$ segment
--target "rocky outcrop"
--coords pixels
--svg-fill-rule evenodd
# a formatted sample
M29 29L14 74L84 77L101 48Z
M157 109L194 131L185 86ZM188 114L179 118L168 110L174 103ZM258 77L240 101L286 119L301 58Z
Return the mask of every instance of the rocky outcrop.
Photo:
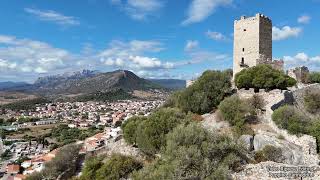
M251 135L243 135L239 137L238 142L238 143L243 144L246 149L246 150L250 151L254 150L254 146L253 143L254 137Z
M304 154L303 150L302 152L302 147L297 145L293 143L291 143L285 140L280 139L270 134L266 133L262 134L259 134L255 135L253 142L254 150L257 151L262 150L265 146L270 145L281 149L283 158L282 162L287 164L296 165L304 164L303 158Z
M273 122L271 117L274 110L285 104L291 104L296 106L301 112L305 112L304 107L304 95L306 91L315 90L319 91L320 87L319 83L314 85L306 86L291 89L286 91L274 90L269 92L261 91L258 93L254 93L253 90L239 90L238 94L240 98L249 98L256 94L260 95L265 100L265 112L259 117L260 121L260 127L268 126L271 130L266 131L258 128L254 129L256 134L253 138L252 144L248 142L249 136L241 137L241 141L247 146L245 147L253 146L253 150L256 151L263 149L266 145L270 145L281 148L284 159L283 163L269 162L262 162L258 164L250 164L246 165L244 170L238 173L234 173L232 178L242 180L261 179L265 180L270 179L288 179L294 175L300 175L290 179L302 179L298 177L312 176L304 179L320 179L319 166L319 158L317 152L317 148L316 139L313 137L308 135L298 136L289 134L286 130L278 128L276 124ZM299 168L302 167L309 167L318 170L309 171L297 170L294 168ZM292 169L290 170L284 171L282 167L286 167ZM282 137L278 138L280 134Z

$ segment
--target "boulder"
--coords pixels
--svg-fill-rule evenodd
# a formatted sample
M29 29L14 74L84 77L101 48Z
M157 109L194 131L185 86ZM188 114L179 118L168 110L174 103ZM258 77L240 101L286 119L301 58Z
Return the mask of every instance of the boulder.
M253 146L253 139L254 139L252 135L243 135L239 137L238 142L239 143L243 144L244 146L248 151L252 151L254 149Z
M285 140L279 139L274 135L264 134L256 134L253 141L254 150L257 151L262 150L266 145L270 145L276 147L281 148L282 152L282 155L284 159L283 163L294 165L300 165L304 164L303 152L302 147L292 143Z

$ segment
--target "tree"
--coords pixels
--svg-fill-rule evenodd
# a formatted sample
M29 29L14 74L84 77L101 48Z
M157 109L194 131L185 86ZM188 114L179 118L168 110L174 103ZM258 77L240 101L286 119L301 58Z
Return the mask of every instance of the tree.
M285 89L288 87L294 86L296 84L296 80L295 80L282 72L273 68L269 65L262 64L256 66L245 69L236 74L235 79L236 86L239 88L247 88L264 89L268 90L277 89Z
M184 90L176 93L171 96L165 104L165 106L177 107L181 109L185 112L190 111L194 113L203 114L212 111L223 99L226 96L231 93L231 76L229 71L205 71L197 80L192 86L190 86Z
M164 149L161 155L162 158L150 165L145 167L142 171L137 172L132 175L133 179L143 179L147 180L156 179L227 179L229 176L229 170L236 170L239 166L240 161L244 159L245 150L234 142L228 137L210 133L204 129L198 124L194 122L188 125L180 125L167 135L166 149Z

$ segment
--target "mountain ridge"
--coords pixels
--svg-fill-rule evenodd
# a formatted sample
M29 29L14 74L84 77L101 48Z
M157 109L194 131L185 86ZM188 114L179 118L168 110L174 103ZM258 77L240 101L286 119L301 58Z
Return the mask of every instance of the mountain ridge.
M106 92L113 91L119 89L129 92L136 90L164 89L163 87L148 80L143 78L141 78L132 72L127 70L118 70L110 72L105 72L101 73L96 71L84 70L80 72L75 72L70 74L54 75L50 76L40 77L32 84L24 84L20 86L16 86L12 88L7 89L7 91L20 91L38 94L40 95L49 96L63 94L87 94L99 92Z

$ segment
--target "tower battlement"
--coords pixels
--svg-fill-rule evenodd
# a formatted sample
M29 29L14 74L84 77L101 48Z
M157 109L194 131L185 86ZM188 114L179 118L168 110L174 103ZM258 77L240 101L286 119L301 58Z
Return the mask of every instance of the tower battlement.
M244 15L239 18L241 19L235 20L235 23L240 22L244 20L251 21L257 20L258 19L267 21L271 23L272 23L272 21L269 17L264 15L265 14L258 13L254 16L250 17L248 17Z

